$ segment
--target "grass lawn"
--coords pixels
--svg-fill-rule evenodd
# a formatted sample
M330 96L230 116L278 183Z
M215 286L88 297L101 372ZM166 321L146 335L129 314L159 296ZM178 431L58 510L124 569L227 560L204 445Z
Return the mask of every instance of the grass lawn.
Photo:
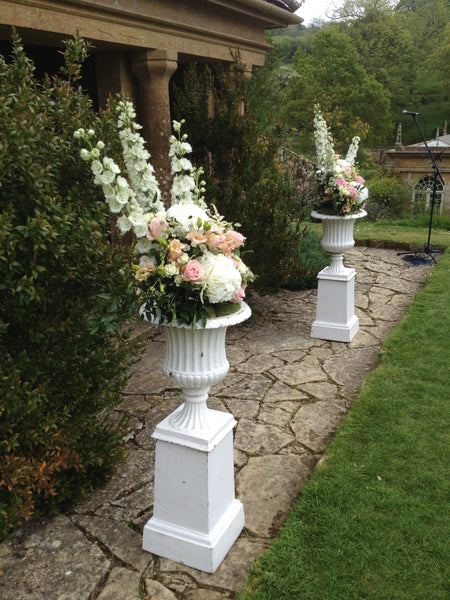
M237 596L240 600L447 600L450 596L448 441L449 406L449 349L450 331L448 315L450 250L439 258L437 265L398 326L383 345L379 367L367 376L356 401L326 452L323 463L317 467L290 514L287 523L269 551L253 568L246 589Z
M417 247L421 248L426 245L428 238L428 224L425 218L420 221L389 221L371 222L366 219L361 219L355 222L354 231L354 239L369 246L379 243L388 246L403 248L408 249ZM436 217L433 221L430 243L432 247L439 248L447 248L450 244L450 231L448 227L448 219ZM320 235L322 230L322 223L308 223L308 227L315 231Z

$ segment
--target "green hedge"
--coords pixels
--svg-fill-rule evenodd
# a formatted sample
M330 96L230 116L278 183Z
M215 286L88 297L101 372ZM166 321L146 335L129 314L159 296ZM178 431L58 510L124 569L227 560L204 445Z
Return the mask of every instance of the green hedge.
M65 65L57 76L38 82L18 36L14 34L12 55L7 59L0 57L0 470L0 537L4 537L10 529L35 514L50 513L77 500L111 474L123 454L124 425L109 423L107 409L116 405L125 382L132 351L120 324L136 310L128 250L111 242L111 229L107 208L86 164L79 158L79 149L73 139L73 131L79 127L96 127L110 136L108 114L98 117L79 85L80 73L87 49L82 40L76 38L66 43Z

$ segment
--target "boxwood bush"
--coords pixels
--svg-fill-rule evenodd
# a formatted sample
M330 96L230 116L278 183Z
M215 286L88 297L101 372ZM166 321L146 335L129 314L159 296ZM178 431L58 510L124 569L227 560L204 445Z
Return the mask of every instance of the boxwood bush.
M0 470L0 537L32 515L53 513L79 499L110 475L123 455L124 426L108 420L108 409L117 405L133 352L121 325L135 313L135 299L128 249L114 243L107 208L86 164L81 159L72 132L80 127L102 130L105 138L111 137L108 113L97 115L79 85L82 64L87 52L86 44L76 37L66 43L64 66L56 76L38 82L19 37L14 33L11 57L0 59Z

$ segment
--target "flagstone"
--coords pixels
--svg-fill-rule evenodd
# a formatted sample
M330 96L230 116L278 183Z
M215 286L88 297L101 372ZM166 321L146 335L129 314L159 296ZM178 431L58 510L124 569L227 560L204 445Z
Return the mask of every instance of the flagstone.
M421 283L417 282L407 281L403 280L399 277L393 277L392 274L388 275L383 273L380 273L377 278L377 286L384 287L397 292L404 293L409 293L418 291L421 287Z
M322 361L330 357L333 353L330 347L326 346L322 346L313 348L309 351L310 356L313 356Z
M226 398L228 397L232 397L244 399L250 399L261 400L264 396L271 385L271 380L263 375L249 376L247 375L236 384L224 389L218 394Z
M115 567L112 570L104 587L97 600L122 600L125 598L128 600L139 600L140 596L139 593L140 575L135 571L121 567Z
M408 306L413 300L415 295L411 294L407 294L403 293L403 294L398 293L393 296L389 302L389 305L399 306L404 308Z
M243 503L246 516L246 527L252 534L267 538L273 536L282 523L293 501L298 495L302 487L308 479L315 463L315 459L309 455L298 456L294 455L254 457L249 459L248 464L237 474L236 483L237 496Z
M276 381L266 394L264 398L265 402L277 403L291 400L295 400L299 401L307 398L307 396L299 390L279 381Z
M361 348L369 346L379 345L379 340L368 332L363 330L361 330L348 344L348 348L352 349L355 348Z
M157 581L149 578L145 578L145 585L146 591L149 595L149 600L155 599L156 600L177 600L175 594L169 589ZM125 595L122 600L128 599Z
M289 363L299 362L301 360L305 357L307 350L300 350L296 349L294 350L287 350L276 352L275 355L282 361ZM285 363L281 363L280 366Z
M404 307L401 306L387 305L386 304L381 306L379 305L372 306L369 310L371 315L373 319L378 320L382 320L391 322L400 320L401 317L404 312Z
M236 430L234 443L236 448L241 450L251 455L265 455L274 454L285 446L294 441L294 436L289 433L285 432L274 426L255 422L248 419L241 419L238 424Z
M324 362L323 367L326 373L338 384L353 387L360 387L363 381L364 375L375 368L378 363L379 350L377 346L370 346L365 348L358 348L350 349L346 352L332 357Z
M301 385L301 390L310 396L312 396L317 399L331 399L335 398L339 394L337 386L326 382L320 382L316 383L307 383Z
M242 418L253 419L257 416L260 408L260 402L257 400L240 399L232 398L227 398L226 401L228 407L233 416L238 419Z
M319 401L312 404L306 405L300 408L292 422L291 427L295 434L298 441L315 453L323 452L344 416L346 412L343 408L330 401Z
M272 368L280 366L284 364L282 360L273 355L265 355L254 355L244 362L236 366L237 370L242 373L253 374L257 374L265 372Z
M180 578L180 569L185 575L185 577L189 577L196 581L200 585L214 587L234 591L240 590L246 581L247 572L252 566L256 559L267 550L268 545L265 540L255 540L241 536L235 543L224 560L215 573L208 573L200 571L191 567L183 566L167 559L161 559L159 564L160 578L163 584L167 585L172 582L175 573L176 577ZM184 587L183 593L188 584L187 580ZM194 594L193 598L197 598Z
M286 384L297 385L308 382L315 381L320 381L328 379L323 371L317 358L313 356L306 356L304 360L299 363L290 364L277 368L271 370L272 375Z
M130 563L141 573L148 567L152 559L152 555L142 551L142 537L121 521L115 521L97 516L90 516L86 515L80 516L77 515L73 517L73 522L90 536L98 541L100 545L107 548L109 552L124 563Z
M258 420L269 424L277 426L281 428L286 427L290 422L292 418L291 414L280 408L279 406L266 403L265 402L258 415Z
M5 600L65 600L72 598L79 600L89 600L93 589L103 581L110 567L110 562L96 544L92 544L74 524L65 516L59 516L51 520L37 522L18 530L0 546L0 562L2 574L0 578L0 597Z

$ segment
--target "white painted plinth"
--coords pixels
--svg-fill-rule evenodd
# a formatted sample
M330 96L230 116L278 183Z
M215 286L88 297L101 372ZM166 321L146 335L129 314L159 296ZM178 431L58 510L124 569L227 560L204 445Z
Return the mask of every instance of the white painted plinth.
M359 319L354 313L355 270L351 268L342 268L337 274L331 267L327 267L318 273L318 292L316 318L312 325L311 332L311 337L333 341L344 342L350 342L359 330Z
M242 503L235 498L233 459L233 428L236 422L231 414L208 409L208 425L197 430L183 431L173 424L177 420L172 418L177 412L183 410L183 405L157 426L153 435L156 441L154 513L145 526L143 536L143 549L152 553L206 572L215 572L244 527L244 512Z

